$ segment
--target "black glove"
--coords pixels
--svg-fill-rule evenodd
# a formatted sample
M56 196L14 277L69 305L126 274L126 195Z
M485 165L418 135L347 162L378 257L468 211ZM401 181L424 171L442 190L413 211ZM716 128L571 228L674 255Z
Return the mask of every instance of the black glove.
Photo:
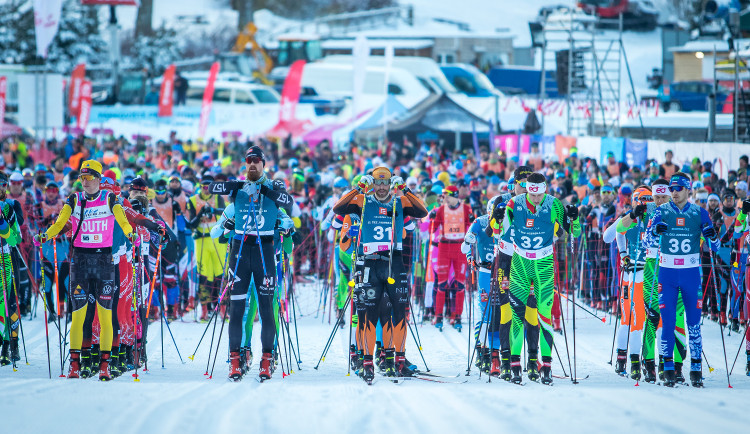
M209 206L204 206L202 209L202 214L205 216L211 216L213 213L213 208Z
M181 209L179 203L175 201L173 201L172 206L172 210L175 215L180 215L181 213Z
M292 232L292 240L295 246L296 246L300 245L302 241L302 237L300 233L296 231Z
M702 230L703 237L710 240L716 239L715 238L717 234L715 228L711 225L706 225Z
M664 222L658 222L654 228L654 232L658 235L660 235L668 230L669 228L668 224Z
M429 217L430 219L434 219L436 216L437 208L433 208L429 213Z
M273 182L273 186L274 190L281 191L286 191L286 184L283 182L285 181L279 180L278 179Z
M504 218L506 207L503 205L499 205L501 206L496 206L493 210L492 218L497 222L501 222Z
M633 220L643 217L647 208L647 204L638 204L630 213L630 218Z
M166 228L160 225L157 231L162 240L167 239L168 239L168 236Z
M748 214L750 214L750 198L746 199L742 202L742 212L747 215Z
M567 205L565 208L565 213L567 217L568 217L570 221L574 221L578 218L579 212L577 207L573 205Z
M235 220L233 219L228 219L224 221L223 225L224 229L231 231L234 231L235 229Z

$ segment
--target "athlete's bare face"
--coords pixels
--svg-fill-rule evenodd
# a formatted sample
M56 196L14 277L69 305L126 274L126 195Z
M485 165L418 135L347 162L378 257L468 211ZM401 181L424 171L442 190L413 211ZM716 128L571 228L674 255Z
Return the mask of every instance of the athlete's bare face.
M655 195L654 197L653 195L655 206L660 206L670 201L670 196L664 195Z
M538 206L542 201L544 199L545 193L530 193L527 195L529 199L534 205Z

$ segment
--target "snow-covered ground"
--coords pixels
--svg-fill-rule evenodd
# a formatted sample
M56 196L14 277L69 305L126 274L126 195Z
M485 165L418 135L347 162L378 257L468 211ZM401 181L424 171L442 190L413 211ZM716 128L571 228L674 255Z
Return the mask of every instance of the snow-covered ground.
M226 381L227 364L221 356L212 380L205 378L208 339L204 341L193 362L188 360L206 324L176 321L170 324L186 364L182 364L165 329L165 369L161 369L161 349L158 323L151 324L149 348L149 372L141 374L141 383L133 382L130 373L106 384L93 380L67 380L57 377L60 373L57 339L51 340L53 378L48 380L43 321L23 322L30 366L21 363L16 373L8 367L0 368L0 385L5 403L0 410L4 432L65 432L98 433L112 431L119 433L261 432L265 433L356 432L462 433L467 432L695 432L746 432L748 421L745 406L750 388L750 378L744 376L744 350L731 378L734 389L728 389L718 325L707 321L703 328L704 348L713 372L704 364L705 390L685 386L673 389L633 381L616 375L609 364L613 327L577 310L576 352L578 376L590 376L575 386L568 380L556 379L552 388L527 381L524 387L478 377L476 369L466 378L467 334L447 328L442 334L428 324L419 326L425 358L433 373L460 375L466 384L441 384L417 380L394 385L379 376L371 387L353 375L348 377L343 333L338 334L327 357L318 370L314 370L332 327L315 314L319 295L311 285L299 291L300 316L298 320L302 367L283 379L279 368L271 381L260 384L254 380L258 365L239 384ZM733 333L725 338L730 366L742 336ZM413 341L409 336L407 355L414 363L420 359ZM564 340L556 335L559 350L568 371ZM555 357L552 373L563 374L559 361ZM228 349L225 329L220 354ZM260 352L255 331L254 352ZM567 329L570 334L573 326L568 320Z

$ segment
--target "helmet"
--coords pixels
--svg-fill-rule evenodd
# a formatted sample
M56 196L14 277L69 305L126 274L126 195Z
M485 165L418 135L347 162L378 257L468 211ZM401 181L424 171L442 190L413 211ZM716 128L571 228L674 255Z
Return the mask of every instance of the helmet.
M34 172L47 172L47 169L45 165L41 163L38 163L35 167Z
M339 176L335 180L334 178L333 186L334 188L343 189L348 188L349 184L344 178Z
M652 192L650 188L645 186L641 186L636 189L633 193L631 198L634 204L638 205L653 202Z

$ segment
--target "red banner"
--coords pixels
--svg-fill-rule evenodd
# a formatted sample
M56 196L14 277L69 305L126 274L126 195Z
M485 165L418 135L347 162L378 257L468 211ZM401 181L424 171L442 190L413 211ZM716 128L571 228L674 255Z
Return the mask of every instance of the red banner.
M214 84L220 68L219 62L214 62L211 66L207 83L203 96L198 135L199 138L204 138L209 120L214 91Z
M91 81L85 80L81 83L80 94L80 114L77 118L77 127L85 132L88 123L90 118L92 103L92 85Z
M80 113L81 93L81 85L85 78L85 64L77 64L72 73L68 93L68 107L71 116L79 117Z
M140 0L81 0L81 5L109 5L114 6L118 5L133 6L140 6Z
M305 60L296 60L291 66L288 74L285 80L282 91L280 105L279 123L285 123L292 122L295 118L296 106L299 100L301 80L305 64Z
M175 72L176 68L174 64L171 64L165 71L161 85L159 96L159 101L158 116L163 117L167 117L172 116L173 101L174 81Z
M4 117L6 105L7 84L7 80L5 76L0 76L0 130L4 122Z

